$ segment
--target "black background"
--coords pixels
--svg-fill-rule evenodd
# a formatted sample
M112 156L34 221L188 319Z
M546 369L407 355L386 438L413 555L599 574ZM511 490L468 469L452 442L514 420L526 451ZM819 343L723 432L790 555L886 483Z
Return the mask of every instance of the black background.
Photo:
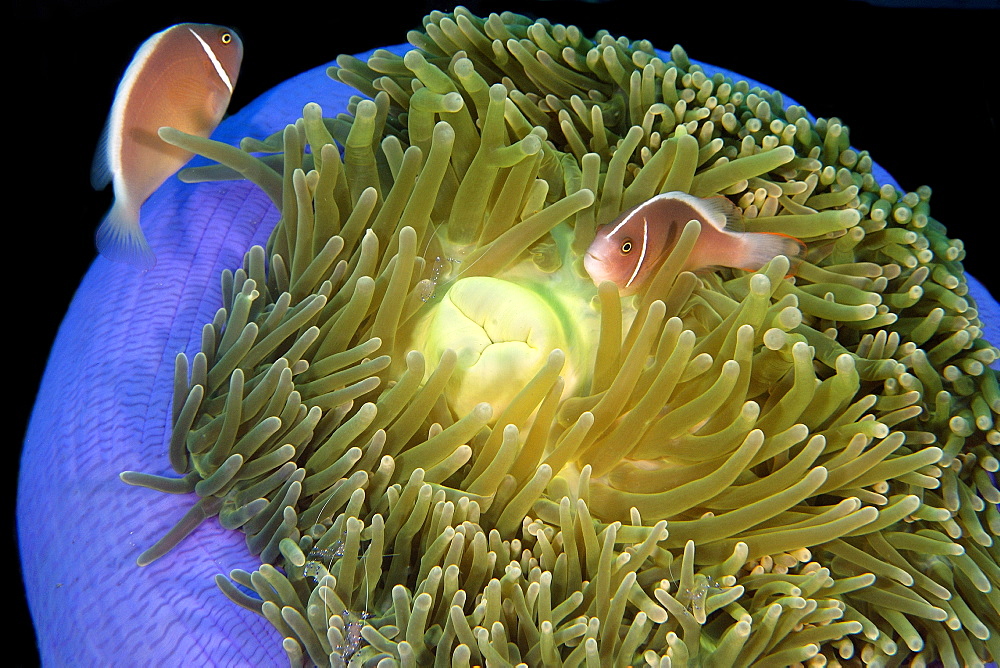
M1000 297L1000 281L991 263L996 262L997 195L1000 188L998 109L994 92L999 77L995 43L1000 16L988 2L949 3L975 9L953 9L875 6L860 2L752 2L734 10L716 2L611 2L468 2L463 4L478 15L510 10L581 27L588 36L600 28L634 39L647 38L662 50L680 42L692 58L719 65L775 87L819 116L837 116L850 127L853 146L869 151L908 191L926 183L933 188L932 214L967 244L966 268ZM252 10L248 2L199 1L145 2L14 2L15 21L7 23L7 76L14 79L14 95L6 102L7 136L16 140L8 156L7 200L25 204L6 213L9 271L7 313L22 324L9 368L16 376L15 432L8 447L17 453L48 351L73 292L95 255L92 234L111 201L110 189L98 194L89 188L89 169L94 147L120 77L138 45L151 34L177 22L213 22L237 28L245 43L245 58L230 110L237 110L268 89L295 74L333 59L337 55L402 41L428 11L450 6L426 3L310 3L310 16L296 16L293 2L269 3L272 11ZM16 470L8 469L2 552L17 568L13 510ZM30 651L32 626L22 599L15 602L12 641ZM27 650L19 665L36 665L38 656Z

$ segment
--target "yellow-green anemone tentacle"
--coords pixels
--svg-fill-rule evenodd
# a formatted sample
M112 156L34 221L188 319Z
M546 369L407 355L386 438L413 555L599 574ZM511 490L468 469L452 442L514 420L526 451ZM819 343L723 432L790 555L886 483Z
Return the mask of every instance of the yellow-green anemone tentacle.
M649 44L506 13L480 18L461 7L428 15L405 56L377 50L367 62L342 56L330 73L372 99L353 98L346 114L330 119L313 103L281 133L234 148L164 129L163 139L224 163L183 173L185 178L245 176L263 188L282 211L269 242L222 275L223 299L215 318L202 328L202 352L176 359L170 462L179 478L124 472L124 482L200 497L179 524L139 558L141 565L160 557L209 516L244 533L262 568L218 578L223 593L277 627L292 665L719 665L973 664L998 658L1000 617L1000 493L990 474L1000 469L1000 385L991 366L1000 353L985 339L961 269L965 250L929 212L930 188L904 193L875 179L869 154L851 148L848 128L837 118L815 120L776 94L700 68L677 45L665 56ZM650 196L672 190L728 199L738 209L740 230L794 235L807 245L804 258L777 257L760 270L682 271L702 229L690 221L647 284L625 299L610 282L595 288L580 261L599 227Z

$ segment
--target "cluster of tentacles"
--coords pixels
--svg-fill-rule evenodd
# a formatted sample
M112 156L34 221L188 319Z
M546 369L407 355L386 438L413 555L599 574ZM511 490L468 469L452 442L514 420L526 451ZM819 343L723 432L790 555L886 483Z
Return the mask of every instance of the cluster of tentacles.
M283 214L266 248L251 248L242 267L222 275L225 302L203 332L201 354L177 359L170 461L181 479L126 472L125 481L201 498L177 528L139 559L144 564L162 555L207 516L243 533L262 568L217 579L232 600L264 616L281 632L291 664L465 666L900 664L974 665L1000 657L1000 536L996 415L1000 410L994 348L982 338L974 303L965 297L961 247L928 212L929 189L903 193L874 179L868 154L850 149L847 128L836 119L810 120L804 109L690 63L680 46L664 58L649 45L506 14L480 19L459 8L452 14L431 13L404 57L380 50L366 62L343 56L330 74L366 94L335 120L308 104L300 121L265 141L246 140L241 150L163 130L164 138L221 162L195 178L234 169L267 191ZM635 298L621 299L611 283L595 289L577 260L600 226L653 194L675 190L728 197L742 209L746 230L785 233L802 239L810 250L793 279L782 256L756 273L728 270L696 275L679 271L699 232L691 222L653 280ZM502 301L531 302L518 313L552 310L555 328L519 370L477 377L455 331L484 326Z

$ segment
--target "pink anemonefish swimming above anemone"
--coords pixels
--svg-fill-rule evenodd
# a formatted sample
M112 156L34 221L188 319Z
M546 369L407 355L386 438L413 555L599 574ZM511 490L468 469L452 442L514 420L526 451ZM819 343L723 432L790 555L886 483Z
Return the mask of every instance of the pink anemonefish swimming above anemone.
M773 233L740 232L732 229L741 216L736 206L723 196L704 199L682 192L668 192L656 196L626 211L611 223L600 228L584 259L584 266L596 285L604 281L616 283L622 295L633 294L649 279L676 244L685 225L693 219L701 224L700 236L682 269L688 272L715 266L724 266L756 271L777 255L784 255L794 262L805 253L805 245L794 237Z
M96 241L99 252L110 259L149 268L156 262L139 226L140 205L165 181L191 158L192 154L165 142L157 135L159 128L169 126L193 135L208 137L220 122L228 106L239 71L243 54L243 44L235 32L223 26L187 23L173 26L153 35L140 46L119 84L94 160L91 179L94 187L100 190L113 180L115 201L96 233Z

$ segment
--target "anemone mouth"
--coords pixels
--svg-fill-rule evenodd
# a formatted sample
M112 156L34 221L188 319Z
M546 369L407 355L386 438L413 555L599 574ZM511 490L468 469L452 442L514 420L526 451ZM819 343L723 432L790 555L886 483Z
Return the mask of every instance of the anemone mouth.
M997 490L988 473L998 468L996 349L984 340L960 270L964 250L929 213L929 188L906 194L874 180L869 156L850 147L847 128L835 119L810 120L804 109L690 63L680 46L663 56L649 45L506 14L481 19L458 7L453 14L431 13L406 55L379 50L366 63L343 56L331 73L372 99L353 99L348 113L329 120L315 104L279 135L233 148L164 129L162 137L224 165L190 172L190 178L249 177L270 195L283 214L266 247L250 249L241 268L222 274L224 305L203 331L201 354L177 359L170 461L182 479L123 473L125 481L201 497L178 528L139 558L144 564L160 556L207 516L244 533L263 567L216 580L230 599L266 617L280 632L291 663L528 665L842 662L888 663L917 652L919 660L973 663L1000 655L989 628L1000 628ZM783 233L803 240L808 250L792 278L783 255L756 271L726 270L698 276L682 270L700 231L689 223L653 278L626 300L610 282L595 287L579 266L598 226L658 192L727 196L742 210L746 231ZM482 352L500 341L498 360Z
M487 396L497 417L544 366L552 351L568 349L569 337L555 312L545 300L535 292L513 282L482 276L458 279L434 305L420 315L403 348L415 347L430 364L425 372L425 382L448 350L456 354L456 367L444 391L444 396L451 413L459 416L467 414ZM564 371L563 378L576 376L571 368ZM576 387L564 386L563 394L572 394Z

